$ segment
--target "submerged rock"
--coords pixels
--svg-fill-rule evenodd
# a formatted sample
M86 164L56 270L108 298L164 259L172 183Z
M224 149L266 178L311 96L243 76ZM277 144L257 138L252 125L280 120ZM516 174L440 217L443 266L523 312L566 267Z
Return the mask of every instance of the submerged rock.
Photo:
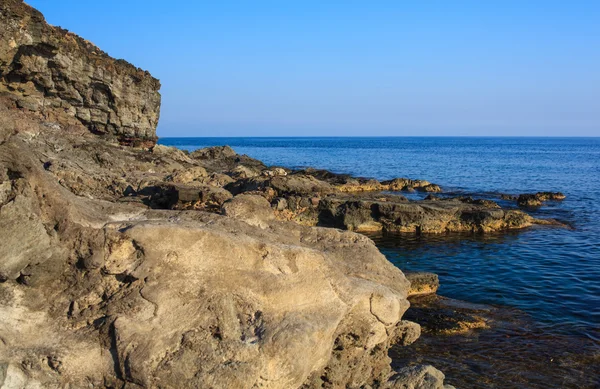
M405 314L406 319L418 323L421 327L423 333L442 335L454 335L489 327L485 317L489 310L488 308L448 298L434 294L420 296L412 296L410 300L411 304L411 309Z

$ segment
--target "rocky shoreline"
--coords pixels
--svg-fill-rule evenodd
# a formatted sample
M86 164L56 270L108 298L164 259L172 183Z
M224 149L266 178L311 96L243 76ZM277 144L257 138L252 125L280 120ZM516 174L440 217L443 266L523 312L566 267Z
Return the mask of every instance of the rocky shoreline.
M368 237L355 233L379 231L418 234L463 232L486 233L527 228L535 224L561 225L557 221L535 219L522 210L504 209L491 200L429 196L427 200L410 201L398 192L413 190L441 194L441 187L426 181L401 178L382 182L314 169L294 170L269 166L224 146L188 152L155 144L160 105L159 81L124 61L113 59L88 42L64 30L46 24L41 14L19 0L6 0L0 6L0 286L0 386L8 388L34 387L155 388L207 387L220 388L445 388L443 373L429 365L390 366L389 348L412 345L422 332L419 324L405 319L410 294L432 294L436 289L436 275L405 275L387 260ZM559 194L517 197L518 204L532 206L560 198Z

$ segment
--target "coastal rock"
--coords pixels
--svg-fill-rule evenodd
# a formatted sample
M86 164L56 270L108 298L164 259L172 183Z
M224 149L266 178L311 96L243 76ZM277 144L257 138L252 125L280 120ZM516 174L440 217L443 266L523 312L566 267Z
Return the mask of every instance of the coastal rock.
M310 176L329 184L337 191L347 193L382 191L412 191L416 190L426 192L441 192L441 188L437 185L423 180L413 180L405 178L398 178L381 182L370 178L353 177L347 174L339 174L324 170L309 168L293 172L296 174Z
M409 202L403 198L387 197L383 199L366 198L358 196L350 197L331 196L320 200L318 220L319 225L329 226L357 231L365 231L380 230L392 232L431 233L462 232L488 232L529 227L536 222L532 217L520 211L514 210L490 209L487 205L465 203L459 200L451 201L425 201Z
M559 192L540 192L533 194L522 194L517 197L517 205L524 207L534 207L541 206L544 202L549 201L559 201L565 199L566 197L565 195Z
M396 191L409 191L416 190L426 192L441 192L441 188L437 185L424 180L414 180L403 178L398 178L391 180L387 181L383 181L381 184L388 189L385 190Z
M156 191L149 200L152 207L162 209L177 209L181 210L188 209L202 209L215 210L219 209L225 202L233 197L230 192L222 188L195 182L191 182L187 184L174 184L164 183L154 187Z
M402 272L385 259L370 239L354 233L278 222L269 217L260 218L266 229L247 224L249 214L272 211L264 198L241 195L223 206L228 217L197 211L144 210L138 207L75 196L55 180L53 174L35 160L36 153L19 135L14 135L0 146L1 167L29 189L22 192L23 204L19 214L39 214L40 234L48 228L55 233L31 244L37 251L51 246L54 256L29 258L14 269L36 281L25 285L12 279L0 284L0 299L0 333L6 347L0 349L0 360L7 367L5 382L17 382L21 387L74 386L198 387L207 385L217 388L264 386L273 388L318 387L328 382L352 388L386 382L392 373L387 353L408 303L406 299L409 285ZM5 247L17 247L23 238L22 232L6 229ZM1 207L8 210L15 200Z
M421 326L417 323L405 320L401 320L398 324L396 328L396 338L394 342L396 346L405 346L409 345L413 343L420 337L421 333Z
M385 386L392 374L388 350L394 342L409 344L418 335L418 326L402 320L407 307L408 282L401 271L384 258L369 238L353 233L274 220L272 208L264 196L239 195L232 199L230 192L201 182L214 166L208 159L192 166L174 154L119 147L86 132L63 132L19 111L0 108L0 186L3 192L0 213L5 228L1 228L3 257L0 290L0 366L4 366L4 382L19 387L202 387L227 388L231 387L312 388L333 385L344 387ZM191 172L192 181L183 184L163 181L176 172ZM317 207L321 200L313 194L309 197L297 196L298 205ZM293 188L297 180L285 181L288 175L267 178L285 180L280 188ZM104 187L102 183L122 181L122 192Z
M445 377L443 373L429 365L419 365L417 366L411 366L401 369L394 378L393 382L389 386L390 389L453 389L453 387L449 385L444 385L443 381Z
M208 174L205 168L198 166L183 170L179 170L167 177L167 181L171 181L175 183L180 183L184 184L194 182L192 181L197 181L208 176Z
M225 187L234 194L249 192L260 192L264 193L266 197L299 195L304 196L319 194L324 194L333 192L333 188L327 183L319 180L311 176L297 175L289 175L285 176L265 177L257 177L239 180Z
M274 213L268 201L264 197L256 195L246 195L242 194L237 196L230 200L224 203L221 210L222 214L227 216L242 220L251 225L258 226L264 228L268 226L267 222L275 219Z
M411 296L410 300L411 304L411 308L407 312L405 316L405 320L410 320L419 324L423 333L441 335L453 335L465 333L478 329L488 328L486 317L489 308L447 298L433 294L419 296Z
M429 294L435 294L439 287L439 279L437 274L425 272L405 272L406 278L410 281L410 285L409 296L413 296Z
M208 160L225 159L233 157L237 155L235 151L229 146L216 146L212 147L204 148L193 151L190 155L191 158L202 160Z
M246 178L260 175L260 172L267 168L262 162L245 155L239 155L230 146L216 146L214 147L209 147L196 150L189 154L192 159L206 168L210 172L225 173L235 178Z
M167 146L156 144L152 149L153 154L160 156L166 157L178 162L183 163L193 163L190 157L183 151L174 147Z
M17 108L38 113L45 118L68 125L81 124L93 132L117 140L123 144L148 147L153 146L157 138L155 132L159 117L160 104L159 81L146 72L122 60L115 60L92 44L63 29L47 25L42 14L19 0L4 0L0 5L0 39L3 43L0 49L0 93L10 97Z

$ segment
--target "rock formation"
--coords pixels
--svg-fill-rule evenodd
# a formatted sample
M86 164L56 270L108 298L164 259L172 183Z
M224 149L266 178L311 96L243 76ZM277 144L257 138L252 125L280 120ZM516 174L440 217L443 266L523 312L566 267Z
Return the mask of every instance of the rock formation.
M147 72L141 70L122 60L114 60L94 45L63 29L46 24L43 15L19 0L3 0L0 5L0 95L8 96L15 107L37 113L46 120L60 122L65 125L81 123L94 133L103 134L125 144L152 146L156 140L155 130L159 119L160 97L159 93L160 83Z

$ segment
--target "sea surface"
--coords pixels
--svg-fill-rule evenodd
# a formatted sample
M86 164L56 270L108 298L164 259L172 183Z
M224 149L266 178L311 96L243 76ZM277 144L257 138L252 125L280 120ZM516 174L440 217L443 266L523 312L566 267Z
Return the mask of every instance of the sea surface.
M237 152L261 160L266 164L293 168L312 167L381 180L402 177L427 180L440 185L447 195L468 195L496 200L502 206L515 207L514 203L500 199L500 194L533 193L539 191L561 191L568 197L562 202L547 202L543 207L526 210L537 218L556 218L572 228L534 227L523 231L481 236L477 235L427 236L402 235L373 237L376 243L389 260L403 270L435 272L440 276L440 295L469 302L513 309L531 319L536 329L552 342L552 335L564 342L565 336L576 339L592 349L592 363L600 363L597 357L600 346L600 138L502 138L424 137L354 138L162 138L159 143L189 150L210 146L229 145ZM406 197L419 198L423 194L415 193ZM593 387L593 379L584 387Z

